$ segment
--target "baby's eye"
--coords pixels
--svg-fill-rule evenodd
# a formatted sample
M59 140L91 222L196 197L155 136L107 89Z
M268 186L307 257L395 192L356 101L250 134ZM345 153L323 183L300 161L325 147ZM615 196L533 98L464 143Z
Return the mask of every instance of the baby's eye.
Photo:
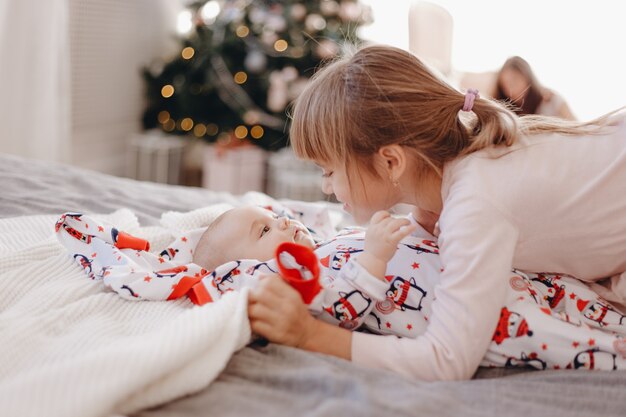
M330 178L328 177L332 176L333 172L331 171L329 172L323 172L322 177L325 178Z
M263 237L264 235L265 234L270 231L270 227L268 226L264 226L263 228L260 236Z

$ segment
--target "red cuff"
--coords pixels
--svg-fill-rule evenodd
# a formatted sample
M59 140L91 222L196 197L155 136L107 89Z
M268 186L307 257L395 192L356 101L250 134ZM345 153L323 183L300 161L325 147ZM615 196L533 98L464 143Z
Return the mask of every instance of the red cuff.
M201 306L208 303L213 302L213 300L205 286L202 281L197 283L191 288L187 294L190 300L193 304Z
M121 231L119 231L117 235L117 239L115 243L115 247L119 249L132 249L145 251L149 251L150 246L148 241L144 239L138 238Z

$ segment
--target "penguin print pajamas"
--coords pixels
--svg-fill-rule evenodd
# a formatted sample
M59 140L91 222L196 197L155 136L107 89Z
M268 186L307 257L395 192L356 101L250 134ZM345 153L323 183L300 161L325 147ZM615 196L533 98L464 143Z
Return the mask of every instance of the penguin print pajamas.
M581 282L571 277L552 274L525 273L513 270L507 285L507 301L503 307L490 346L480 365L494 367L530 366L539 369L596 369L605 370L626 369L626 317L612 307ZM437 285L442 268L436 242L416 236L408 236L399 244L395 255L388 264L384 281L372 276L355 261L364 249L364 229L354 228L344 230L332 238L319 244L315 250L320 262L320 277L323 289L309 306L311 313L319 319L350 330L361 330L379 334L414 338L424 333L430 320ZM225 293L254 286L260 274L277 273L276 261L237 260L221 265L213 271L207 271L191 262L193 250L204 228L179 237L159 254L148 252L148 243L84 215L67 213L56 224L57 237L91 279L98 280L128 300L170 300L186 295L198 305L217 300Z

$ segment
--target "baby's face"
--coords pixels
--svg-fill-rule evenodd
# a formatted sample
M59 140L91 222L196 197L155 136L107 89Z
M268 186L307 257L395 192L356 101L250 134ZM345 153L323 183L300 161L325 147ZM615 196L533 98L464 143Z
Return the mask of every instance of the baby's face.
M254 259L262 261L268 261L274 257L276 248L283 242L292 242L301 244L310 248L314 248L314 241L308 230L302 223L283 217L279 217L272 211L258 207L240 207L231 210L224 215L226 216L217 228L212 238L221 245L230 260L245 259Z

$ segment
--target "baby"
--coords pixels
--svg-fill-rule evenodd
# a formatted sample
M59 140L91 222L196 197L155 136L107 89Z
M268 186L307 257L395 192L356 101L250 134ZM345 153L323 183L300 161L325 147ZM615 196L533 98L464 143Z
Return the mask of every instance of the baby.
M323 289L309 305L310 312L319 319L353 330L357 328L374 333L414 338L424 334L430 320L448 321L459 320L472 327L471 317L457 317L440 310L433 316L433 304L437 294L436 287L442 267L434 237L420 227L413 218L395 218L381 211L373 217L368 229L348 228L328 240L320 241L301 223L263 208L246 206L229 210L212 222L210 226L182 236L158 255L148 251L148 243L124 233L111 226L78 213L66 213L56 224L57 237L90 278L101 281L124 298L131 300L171 300L187 295L199 304L219 299L224 293L255 285L260 275L279 272L274 258L276 249L282 242L295 242L314 249L318 258ZM502 309L492 341L482 362L483 366L530 366L540 369L555 368L626 369L626 319L581 282L570 277L551 274L527 274L512 270L505 305ZM191 294L204 294L204 298L194 300Z
M380 212L374 216L367 231L359 228L346 229L331 239L318 243L303 224L259 207L240 207L224 213L202 235L194 252L193 262L212 272L203 279L205 286L211 286L220 294L254 285L260 274L278 272L274 258L276 249L282 242L295 242L313 249L320 260L320 275L324 289L309 306L311 313L319 319L350 329L361 329L376 333L415 338L424 332L431 318L432 304L436 297L434 289L442 269L434 237L427 233L412 219L395 218ZM552 274L526 274L514 270L511 274L507 303L503 308L489 349L482 362L482 366L530 366L541 369L551 368L626 369L626 319L582 283L574 278ZM447 320L471 320L467 317L446 317Z

